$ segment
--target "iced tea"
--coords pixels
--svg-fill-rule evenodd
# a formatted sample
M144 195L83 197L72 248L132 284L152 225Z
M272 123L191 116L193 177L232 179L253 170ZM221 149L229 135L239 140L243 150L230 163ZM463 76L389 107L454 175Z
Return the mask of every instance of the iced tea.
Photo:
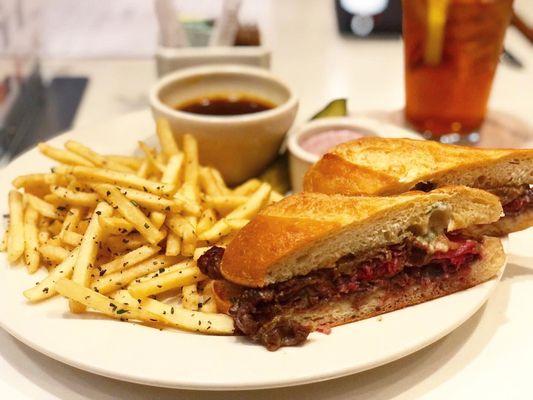
M429 137L437 140L452 136L463 141L475 138L471 133L476 132L483 122L494 75L502 48L504 35L510 20L513 0L403 0L403 33L405 62L406 118L415 128ZM441 21L441 30L439 34L439 21ZM439 11L439 3L443 10Z

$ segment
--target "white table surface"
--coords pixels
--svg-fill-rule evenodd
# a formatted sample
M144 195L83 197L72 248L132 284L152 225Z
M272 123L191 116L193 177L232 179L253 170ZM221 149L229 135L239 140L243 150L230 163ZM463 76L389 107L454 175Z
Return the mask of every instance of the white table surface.
M0 329L0 399L130 399L299 399L453 399L473 398L494 399L533 399L531 376L533 361L533 253L526 244L510 238L510 262L498 288L486 305L461 327L440 341L406 358L368 372L327 382L292 388L247 392L194 392L154 388L121 382L93 375L59 363L27 347ZM343 38L337 34L331 2L324 0L277 0L262 6L262 20L266 42L273 50L273 70L291 84L301 98L301 111L298 118L302 121L333 97L348 96L351 110L385 109L390 110L401 109L403 102L402 46L399 40L382 41L378 40L363 41ZM156 80L153 60L70 60L58 59L43 61L44 76L63 75L84 75L90 77L90 82L75 121L75 127L85 126L147 106L147 88ZM513 29L509 29L505 45L526 64L523 70L500 65L490 103L491 108L509 112L533 125L533 47ZM533 2L529 0L515 0L517 8L533 22Z

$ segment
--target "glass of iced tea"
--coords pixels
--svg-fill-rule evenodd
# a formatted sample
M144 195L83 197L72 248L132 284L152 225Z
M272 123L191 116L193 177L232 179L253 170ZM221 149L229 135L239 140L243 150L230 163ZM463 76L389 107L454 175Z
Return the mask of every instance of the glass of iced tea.
M479 139L479 129L484 119L492 83L503 44L503 38L511 17L513 0L403 0L403 37L404 43L406 103L405 114L407 121L428 138L450 143L476 143Z

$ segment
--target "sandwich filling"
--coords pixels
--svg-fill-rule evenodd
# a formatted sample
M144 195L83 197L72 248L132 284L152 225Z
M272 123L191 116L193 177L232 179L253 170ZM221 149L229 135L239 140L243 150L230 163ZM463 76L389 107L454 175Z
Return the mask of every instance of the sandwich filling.
M530 208L533 208L533 188L528 183L523 185L505 186L494 188L484 188L489 192L499 197L505 216L512 217L519 215ZM419 182L419 183L413 187L414 190L418 190L426 192L430 192L438 186L430 181Z
M533 188L526 184L525 185L513 186L506 186L494 189L488 189L489 192L499 197L505 214L505 216L517 216L533 206Z
M311 328L297 321L298 314L323 305L332 300L351 299L354 310L359 307L358 302L374 291L385 290L389 293L400 292L408 287L419 285L433 285L450 278L458 279L468 274L470 265L481 257L481 241L463 237L459 234L441 233L430 238L412 236L400 243L371 251L366 254L347 254L328 267L316 270L304 276L299 276L261 288L243 288L242 294L235 299L229 313L234 319L239 330L254 341L262 344L270 350L275 350L283 346L298 345L306 340ZM214 279L222 279L219 268L224 249L214 246L198 260L198 265L202 272Z

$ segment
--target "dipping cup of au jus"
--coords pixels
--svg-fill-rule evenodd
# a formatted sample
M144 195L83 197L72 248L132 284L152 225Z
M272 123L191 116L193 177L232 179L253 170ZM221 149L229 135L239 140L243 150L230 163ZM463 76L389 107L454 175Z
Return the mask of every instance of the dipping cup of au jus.
M210 65L179 70L164 77L150 90L150 104L155 118L166 118L178 140L185 133L193 134L198 142L200 161L203 165L211 165L219 170L228 184L235 185L262 172L277 156L286 134L293 122L298 108L298 101L290 87L272 73L261 68L239 65Z

